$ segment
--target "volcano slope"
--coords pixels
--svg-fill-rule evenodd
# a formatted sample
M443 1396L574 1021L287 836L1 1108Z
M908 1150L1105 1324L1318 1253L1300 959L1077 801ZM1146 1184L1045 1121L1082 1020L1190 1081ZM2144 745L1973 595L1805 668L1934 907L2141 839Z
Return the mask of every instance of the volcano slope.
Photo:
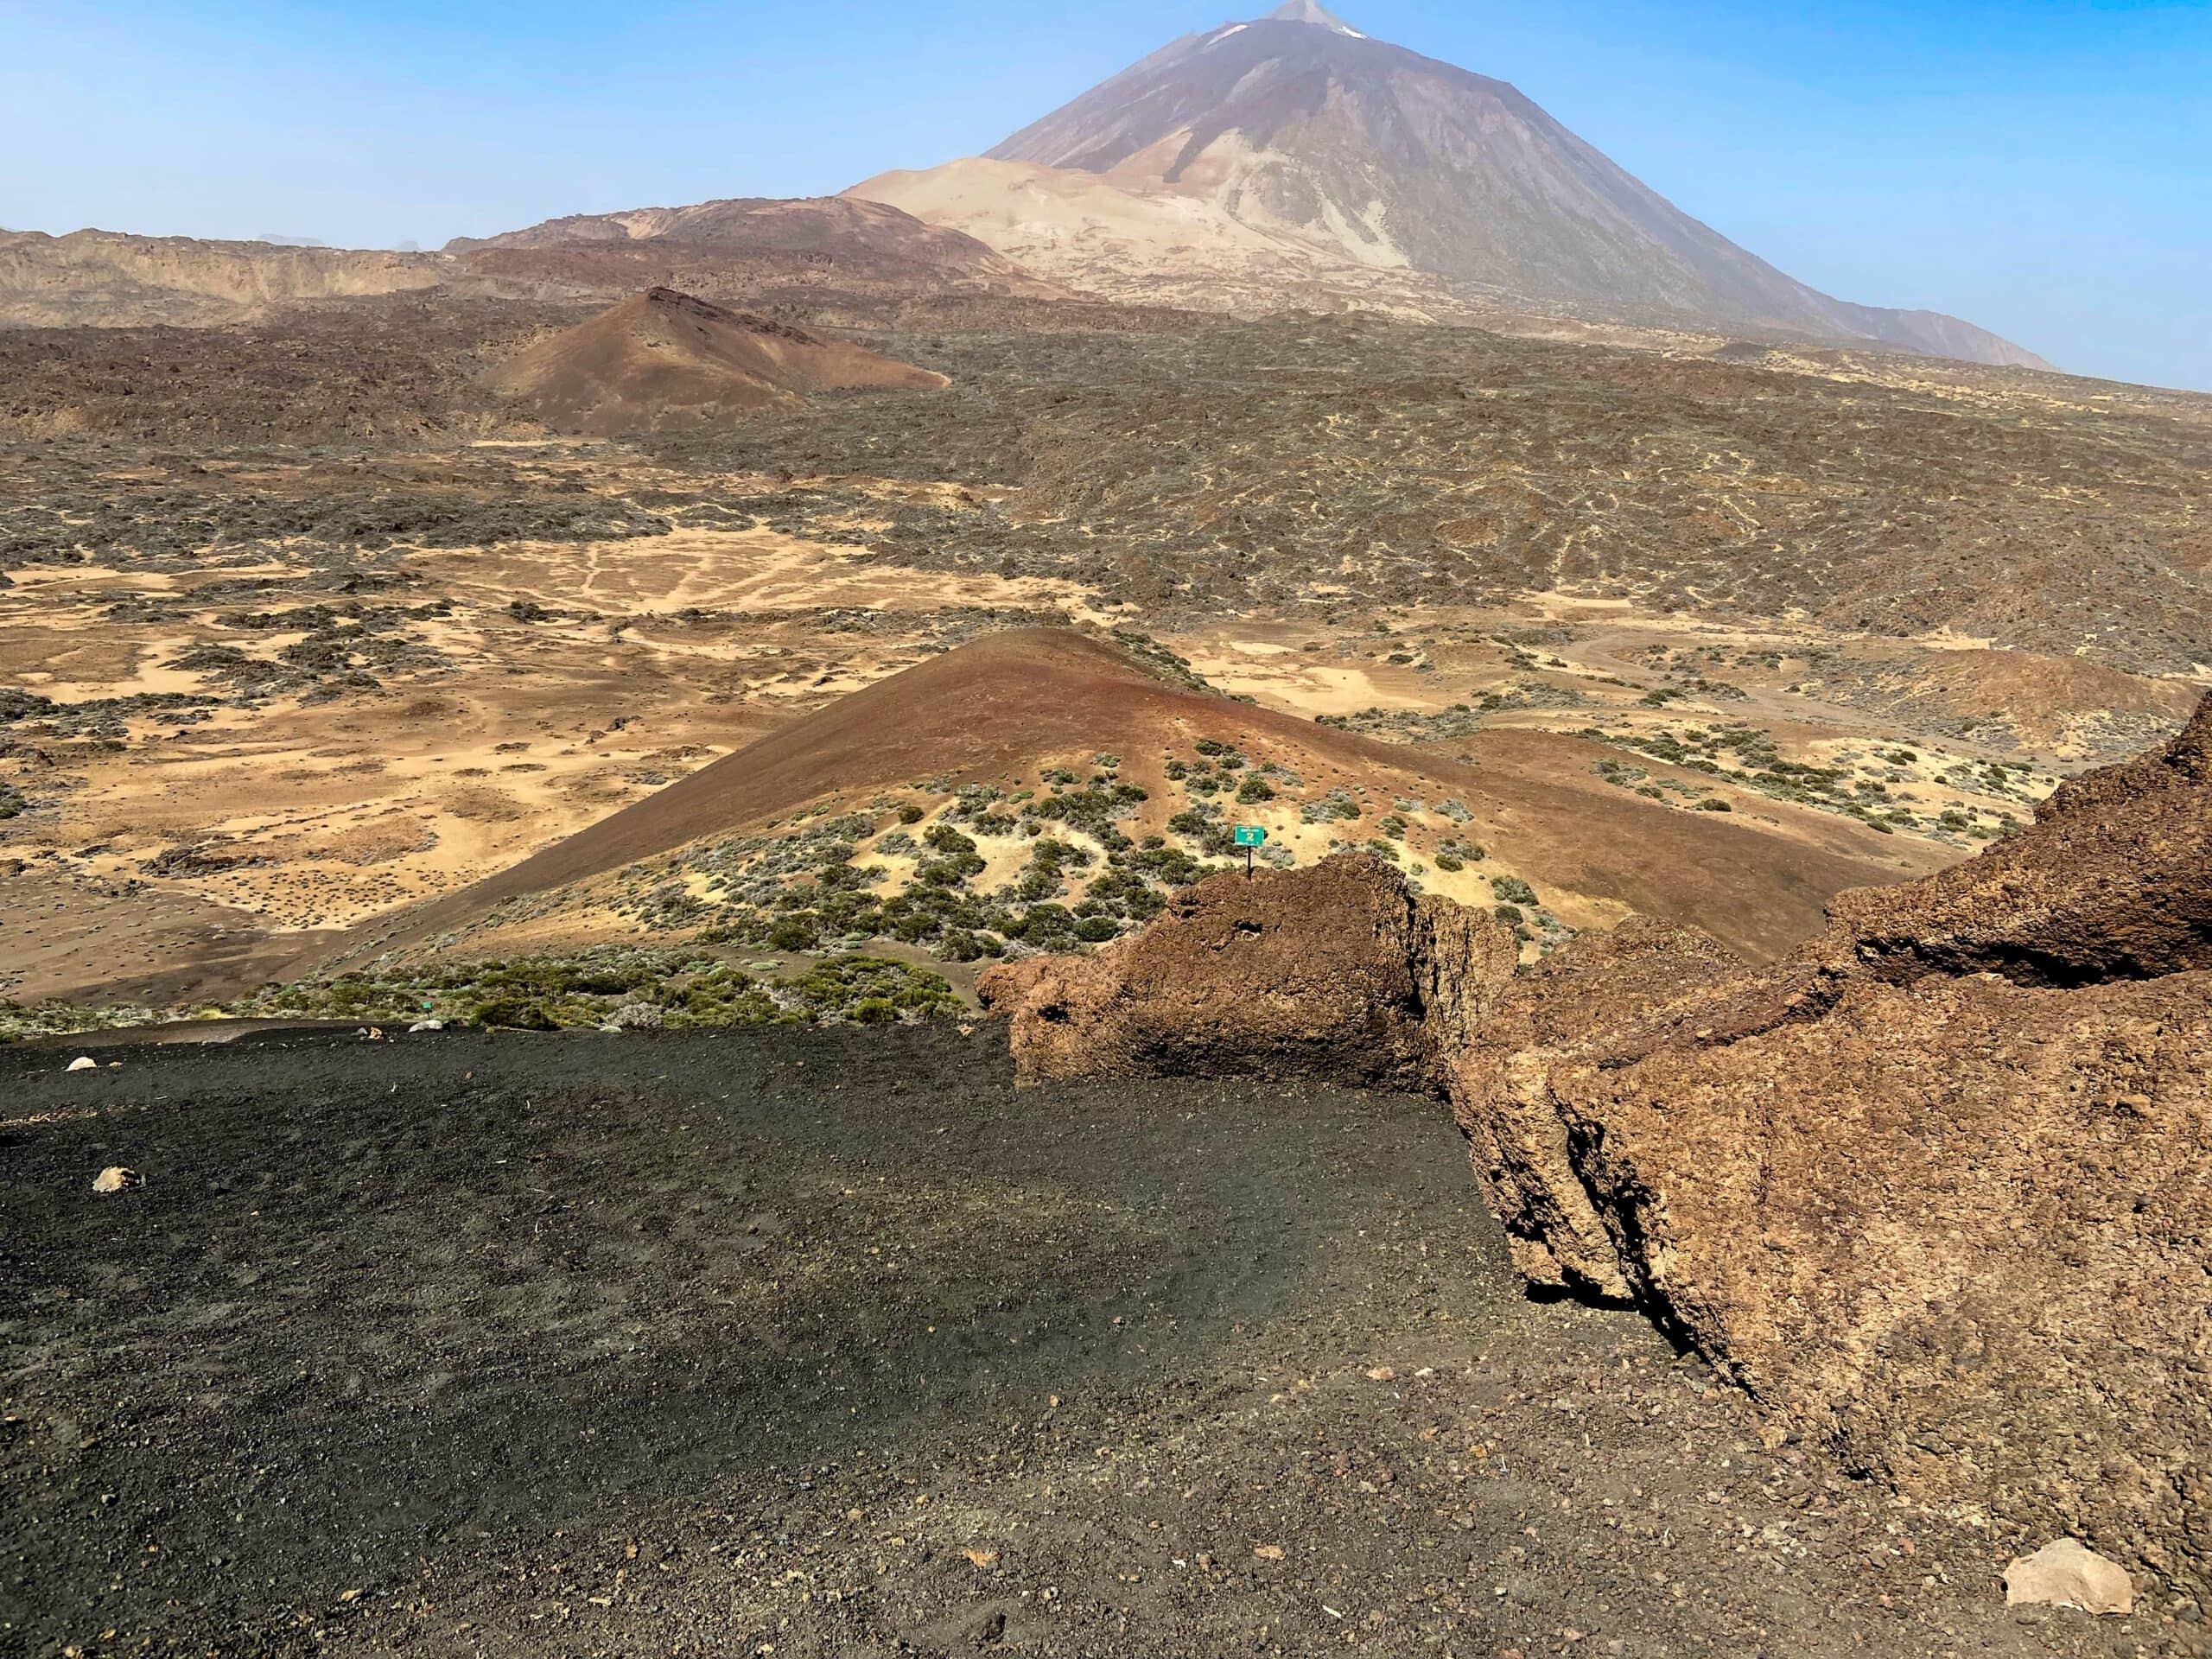
M982 160L868 181L850 192L973 233L1078 289L1161 279L1200 304L1209 276L1232 303L1270 268L1294 294L1306 283L1384 305L1421 302L1418 275L1437 289L1535 311L1835 342L1867 342L1985 363L2047 366L2030 353L1957 318L1850 304L1807 288L1679 210L1508 85L1370 37L1306 0L1294 0L1270 13L1174 41L1007 139Z
M254 1038L227 1046L103 1050L117 1068L66 1074L67 1049L0 1051L0 1318L9 1351L0 1448L0 1650L60 1656L329 1653L925 1655L1586 1654L2100 1659L2177 1631L2164 1605L2109 1622L2000 1606L1990 1541L1965 1522L1900 1510L1799 1447L1763 1446L1751 1414L1633 1315L1526 1300L1468 1185L1452 1126L1430 1103L1375 1093L1190 1083L1014 1091L1002 1046L945 1026L709 1034ZM120 1162L145 1185L101 1198L91 1178Z
M1357 846L1370 849L1434 890L1497 912L1530 953L1633 908L1704 926L1757 959L1777 954L1817 925L1821 905L1837 890L1941 862L1941 855L1813 810L1758 799L1757 814L1689 810L1627 793L1594 773L1577 741L1504 733L1497 766L1478 738L1450 754L1381 741L1198 690L1173 661L1115 639L1065 629L1015 629L987 636L837 701L484 881L359 930L322 969L359 969L385 953L487 952L635 938L703 938L808 948L886 937L933 946L957 959L1109 939L1160 911L1171 891L1234 855L1234 825L1266 828L1265 863L1284 868ZM1700 785L1701 798L1726 800L1729 785Z

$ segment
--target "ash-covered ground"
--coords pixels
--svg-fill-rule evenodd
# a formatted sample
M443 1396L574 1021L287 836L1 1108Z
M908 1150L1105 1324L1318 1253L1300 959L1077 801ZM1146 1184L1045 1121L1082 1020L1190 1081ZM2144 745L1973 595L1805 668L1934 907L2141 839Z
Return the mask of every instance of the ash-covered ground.
M70 1048L0 1052L0 1653L1135 1654L2012 1655L2196 1652L2196 1627L2156 1605L2125 1621L2002 1606L2003 1550L1966 1522L1916 1512L1785 1440L1634 1313L1530 1301L1510 1269L1446 1115L1412 1098L1200 1084L1015 1090L997 1031L946 1023L882 1030L764 1028L677 1037L262 1034L226 1045L100 1047L97 1071L65 1073ZM111 1164L137 1169L144 1185L99 1198L92 1180Z

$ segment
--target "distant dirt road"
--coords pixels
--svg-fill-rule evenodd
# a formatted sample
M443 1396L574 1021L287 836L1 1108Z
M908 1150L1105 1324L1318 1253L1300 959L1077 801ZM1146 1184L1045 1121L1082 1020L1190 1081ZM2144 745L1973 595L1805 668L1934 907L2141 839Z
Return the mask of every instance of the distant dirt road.
M0 1052L0 1653L836 1654L1295 1654L1936 1656L2188 1650L2186 1627L2005 1611L1996 1580L2010 1543L1897 1508L1795 1446L1764 1447L1751 1414L1635 1316L1526 1300L1440 1110L1405 1098L1173 1084L1014 1094L1001 1040L943 1027L882 1033L765 1030L677 1038L254 1035L226 1046L102 1049L100 1070L66 1075L67 1050ZM93 1175L116 1163L143 1173L143 1188L96 1198Z

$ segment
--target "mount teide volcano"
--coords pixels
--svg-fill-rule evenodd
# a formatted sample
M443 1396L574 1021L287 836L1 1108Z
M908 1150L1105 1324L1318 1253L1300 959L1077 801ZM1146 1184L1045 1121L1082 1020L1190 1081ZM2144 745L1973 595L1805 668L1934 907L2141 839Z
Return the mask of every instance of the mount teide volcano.
M1295 0L1268 16L1182 38L1007 139L983 157L923 174L887 175L849 193L903 207L928 220L967 229L1051 276L1079 283L1085 262L1109 251L1125 267L1150 257L1162 278L1185 278L1178 266L1236 243L1246 257L1351 278L1364 271L1386 292L1427 275L1477 302L1609 321L1882 346L1987 363L2046 366L2031 353L1972 325L1932 312L1890 310L1840 302L1796 282L1675 207L1567 129L1510 86L1365 36L1307 0ZM1099 185L1141 203L1148 228L1133 234L1129 203L1101 212ZM1040 188L1039 170L1090 176L1089 186ZM1041 232L1036 219L1055 210L1073 221ZM1021 199L1018 212L990 200L993 189Z

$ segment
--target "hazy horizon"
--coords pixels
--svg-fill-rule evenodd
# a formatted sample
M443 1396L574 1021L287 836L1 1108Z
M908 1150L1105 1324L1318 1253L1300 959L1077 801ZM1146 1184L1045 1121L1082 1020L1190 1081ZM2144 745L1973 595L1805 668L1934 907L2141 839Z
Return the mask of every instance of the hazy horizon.
M877 172L973 154L1176 36L1268 8L1148 1L1049 17L1007 3L678 6L620 16L573 4L448 9L404 0L305 16L275 4L119 6L62 16L1 3L0 135L35 162L0 186L0 226L58 233L80 228L245 239L274 236L360 247L438 245L569 213L734 196L828 194ZM1334 7L1364 32L1516 85L1572 129L1690 213L1802 282L1859 303L1945 311L2003 334L2075 373L2212 390L2212 5L1962 4L1934 16L1897 3L1809 13L1750 5L1583 3L1527 16L1506 8L1383 0Z

